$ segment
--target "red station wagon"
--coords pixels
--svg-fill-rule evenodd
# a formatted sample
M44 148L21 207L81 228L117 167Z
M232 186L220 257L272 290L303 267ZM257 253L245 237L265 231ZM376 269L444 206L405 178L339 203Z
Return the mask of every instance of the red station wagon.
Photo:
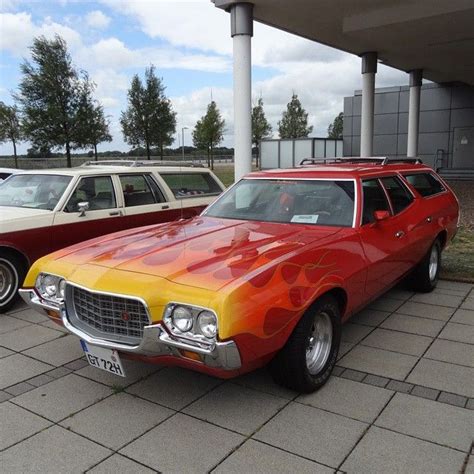
M199 216L189 220L147 227L105 236L46 256L33 264L20 293L26 301L81 338L84 351L91 365L122 375L121 357L137 358L158 363L182 366L224 378L233 377L269 363L275 381L298 391L309 392L321 387L329 377L337 359L342 323L407 276L414 290L429 292L436 286L442 251L456 233L459 214L457 199L444 181L430 168L414 160L400 160L347 158L325 163L309 160L299 168L251 173L225 192Z

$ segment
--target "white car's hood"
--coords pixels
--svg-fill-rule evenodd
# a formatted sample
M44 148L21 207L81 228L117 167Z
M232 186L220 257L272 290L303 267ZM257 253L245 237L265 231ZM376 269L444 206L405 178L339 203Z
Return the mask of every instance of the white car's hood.
M11 232L38 227L42 227L47 225L51 225L53 218L53 212L48 210L28 208L4 206L0 206L0 233Z

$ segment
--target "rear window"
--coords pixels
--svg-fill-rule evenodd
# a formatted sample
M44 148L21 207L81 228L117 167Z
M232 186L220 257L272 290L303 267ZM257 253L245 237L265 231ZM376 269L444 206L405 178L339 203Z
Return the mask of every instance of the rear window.
M176 198L180 198L197 197L207 195L215 195L219 194L223 191L219 185L209 173L159 173L173 193Z
M412 185L421 196L426 197L440 193L446 190L444 187L432 174L428 173L416 173L418 174L404 175L405 179Z
M414 198L407 189L402 183L400 179L396 177L388 177L380 179L382 182L388 194L392 204L394 214L398 214L411 204Z

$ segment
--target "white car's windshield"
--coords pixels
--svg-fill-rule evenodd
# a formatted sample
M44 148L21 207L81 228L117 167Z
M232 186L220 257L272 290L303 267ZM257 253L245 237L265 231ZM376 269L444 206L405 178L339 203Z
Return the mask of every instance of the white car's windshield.
M11 177L0 184L0 205L3 206L29 208L33 208L47 210L53 210L64 192L72 177L62 175L26 174L11 175Z
M302 180L244 179L239 182L208 208L204 215L216 217L235 219L319 225L342 226L352 226L353 221L355 196L354 181L350 180Z

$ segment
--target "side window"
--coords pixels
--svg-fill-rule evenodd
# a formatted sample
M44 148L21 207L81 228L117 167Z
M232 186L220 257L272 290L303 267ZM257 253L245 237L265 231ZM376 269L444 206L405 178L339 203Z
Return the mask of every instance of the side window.
M375 211L382 210L390 211L389 205L384 191L378 180L379 179L371 179L362 181L363 195L363 210L362 225L375 221L374 214Z
M406 188L401 182L399 178L395 177L387 177L381 179L384 186L387 191L393 207L394 214L398 214L411 204L414 198L413 197Z
M219 185L209 173L160 173L161 176L173 193L176 198L194 197L204 195L216 195L221 193L222 191Z
M111 209L116 207L116 200L111 177L109 176L101 176L97 177L82 177L68 202L65 208L65 212L76 212L78 209L78 203L83 202L89 202L89 210Z
M132 174L128 175L121 175L119 176L124 197L125 207L131 207L152 204L165 201L164 200L158 187L149 176L138 174Z
M441 183L432 174L428 173L416 173L418 174L404 175L404 176L409 183L417 190L421 196L425 197L440 193L446 190Z

